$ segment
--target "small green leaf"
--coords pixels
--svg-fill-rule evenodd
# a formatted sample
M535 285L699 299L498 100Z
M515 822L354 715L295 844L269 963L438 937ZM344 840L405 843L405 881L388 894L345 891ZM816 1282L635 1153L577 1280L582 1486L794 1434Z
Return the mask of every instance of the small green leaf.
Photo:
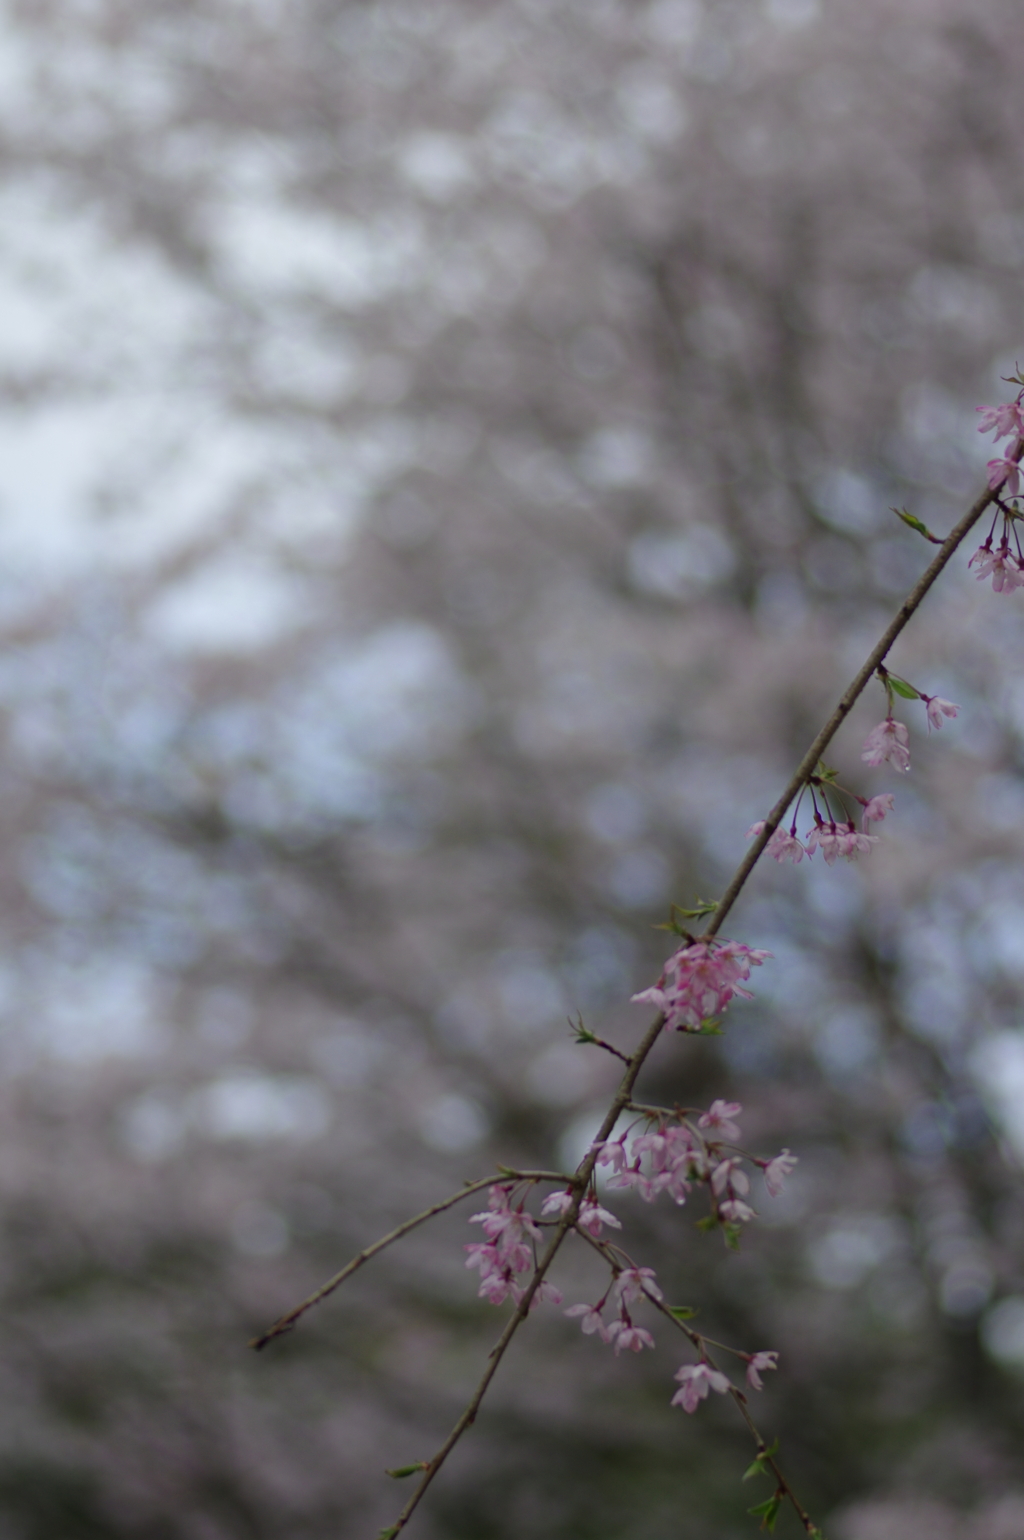
M693 1319L698 1313L695 1308L687 1306L669 1306L669 1313L678 1320L683 1321Z
M428 1469L428 1463L424 1461L418 1461L418 1462L394 1469L386 1469L385 1474L394 1479L403 1479Z
M709 1017L702 1020L700 1027L696 1031L696 1035L712 1036L723 1035L722 1029L719 1023L721 1018L713 1018Z
M911 514L906 510L893 507L892 511L907 525L926 538L932 543L941 544L941 540L931 532L921 519Z
M714 1214L710 1214L696 1221L696 1228L703 1233L708 1233L717 1228L718 1224L717 1218Z
M897 676L889 674L888 682L895 693L905 699L912 700L920 698L919 692L912 686Z
M750 1514L761 1518L761 1528L766 1530L770 1533L773 1532L782 1501L782 1494L776 1492L772 1497L748 1509Z
M743 1475L742 1480L746 1481L756 1475L771 1474L766 1462L777 1452L780 1440L776 1439L771 1446L762 1449Z
M725 1223L722 1227L724 1240L728 1249L735 1251L739 1251L740 1238L742 1234L742 1228L739 1224Z
M395 1538L400 1532L400 1526L396 1525L386 1529L382 1529L378 1535L377 1540L395 1540Z

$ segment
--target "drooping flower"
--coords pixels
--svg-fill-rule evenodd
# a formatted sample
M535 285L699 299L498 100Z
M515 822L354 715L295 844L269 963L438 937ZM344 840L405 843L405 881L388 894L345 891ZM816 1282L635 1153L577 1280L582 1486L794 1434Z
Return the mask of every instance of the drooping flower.
M592 1334L597 1333L605 1343L610 1340L609 1330L602 1318L601 1312L603 1301L598 1305L577 1304L570 1307L564 1312L567 1317L581 1317L581 1327L584 1334Z
M788 1148L784 1148L781 1153L766 1163L763 1169L764 1182L769 1195L773 1197L779 1196L783 1190L785 1178L789 1176L795 1166L798 1162L798 1158L792 1155Z
M806 853L804 847L796 835L795 828L788 831L782 826L778 826L765 845L765 852L780 863L785 860L790 860L797 865ZM764 820L756 821L747 832L747 838L751 838L763 831L765 824Z
M836 854L850 861L856 860L860 854L869 852L872 845L878 842L878 837L857 831L852 821L838 827L836 838Z
M509 1205L511 1187L495 1184L488 1191L488 1210L471 1216L469 1223L480 1223L488 1240L497 1247L498 1255L502 1260L511 1262L516 1271L521 1271L529 1264L528 1260L516 1265L524 1253L529 1260L531 1254L525 1239L541 1239L541 1233L531 1216L520 1207L514 1210Z
M763 1389L763 1384L760 1378L760 1371L775 1370L777 1366L777 1360L779 1355L777 1351L762 1351L749 1356L746 1374L747 1383L750 1387L759 1391Z
M542 1304L547 1303L558 1305L562 1303L563 1294L557 1287L546 1279L542 1279L530 1300L529 1308L531 1312ZM525 1288L513 1286L511 1292L516 1303L519 1304L526 1292Z
M613 1344L613 1349L616 1356L623 1350L638 1352L645 1347L653 1348L655 1344L652 1335L644 1329L636 1326L627 1319L611 1322L607 1329Z
M1016 460L1006 457L999 457L987 462L988 484L993 491L1002 488L1008 496L1016 496L1019 490L1020 476L1020 467Z
M578 1226L596 1239L600 1237L602 1226L607 1225L617 1229L621 1229L621 1222L609 1211L601 1206L595 1201L587 1199L581 1205L577 1220Z
M719 1203L719 1213L725 1220L735 1223L745 1223L755 1217L755 1212L749 1205L738 1199L731 1198Z
M861 759L875 768L888 760L897 771L903 772L909 769L910 762L908 729L904 723L896 721L890 716L872 730L865 741Z
M483 1275L478 1292L479 1297L485 1298L490 1303L496 1306L502 1304L510 1295L514 1297L515 1287L511 1270L507 1269Z
M689 1413L695 1412L701 1400L706 1398L710 1388L721 1394L727 1393L730 1388L730 1383L726 1375L714 1369L704 1361L695 1365L684 1365L674 1377L682 1386L671 1399L671 1406L680 1405Z
M731 1157L718 1164L712 1172L711 1181L712 1191L720 1197L727 1191L732 1194L739 1193L746 1195L749 1191L749 1180L739 1157Z
M658 1300L663 1298L662 1292L655 1280L657 1275L653 1269L646 1267L634 1268L622 1270L617 1276L609 1292L610 1297L617 1297L623 1305L628 1305L645 1296Z
M571 1206L573 1201L573 1193L571 1188L566 1190L553 1192L544 1200L540 1211L542 1216L555 1215L560 1218L564 1215Z
M499 1270L501 1266L496 1247L488 1243L474 1243L465 1245L464 1250L469 1254L465 1263L466 1268L479 1268L483 1278Z
M975 410L983 416L977 430L983 433L994 430L996 441L1011 434L1024 435L1024 422L1021 417L1020 398L1015 402L1002 404L995 406L978 406Z
M941 729L943 718L951 719L956 717L960 708L956 704L939 697L933 697L922 694L921 699L925 701L929 728Z
M894 804L894 798L893 794L886 793L877 795L865 801L862 822L865 828L870 821L882 821L892 809Z
M985 581L991 576L994 592L1010 592L1024 584L1024 575L1017 557L1010 551L1008 539L1004 537L997 550L993 550L990 535L969 560L968 567L978 564L977 577L979 581Z
M615 1172L620 1172L626 1163L627 1158L624 1138L614 1141L593 1142L590 1147L591 1151L596 1151L596 1164L601 1165L610 1164Z
M725 1101L717 1098L708 1110L702 1114L698 1120L698 1127L715 1130L725 1140L737 1140L740 1136L740 1128L731 1120L742 1113L742 1105Z

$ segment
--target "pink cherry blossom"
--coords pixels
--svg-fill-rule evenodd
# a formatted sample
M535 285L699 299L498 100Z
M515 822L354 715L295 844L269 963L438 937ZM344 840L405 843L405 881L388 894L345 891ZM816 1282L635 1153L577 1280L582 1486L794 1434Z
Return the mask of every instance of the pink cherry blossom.
M748 1205L741 1200L731 1198L719 1203L719 1213L725 1220L735 1223L745 1223L755 1217L755 1211Z
M806 853L804 847L796 836L795 830L788 831L780 825L772 834L765 847L765 852L780 863L785 860L790 860L797 865ZM746 836L750 838L762 832L765 825L763 819L752 825Z
M749 1191L749 1179L742 1166L740 1157L732 1157L719 1163L715 1168L711 1177L711 1186L714 1193L720 1197L727 1191L731 1194L739 1193L746 1195Z
M960 708L956 704L939 697L932 697L922 694L921 698L925 701L929 728L941 729L943 718L951 719L956 717Z
M865 828L870 821L882 821L892 809L894 804L894 794L886 793L874 796L865 802L862 823Z
M633 1139L631 1146L632 1164L612 1178L609 1183L611 1187L636 1189L645 1201L651 1202L664 1191L679 1205L683 1204L690 1189L690 1177L702 1174L703 1157L692 1132L685 1124L672 1124L662 1130L642 1134ZM646 1161L649 1169L645 1171L642 1164Z
M698 1127L715 1130L723 1139L734 1140L740 1138L740 1128L731 1120L742 1113L742 1105L717 1099L706 1112L702 1114L698 1120Z
M759 1391L763 1389L763 1384L760 1377L760 1371L773 1370L777 1369L778 1351L762 1351L750 1356L746 1373L747 1382L750 1387Z
M593 1142L589 1149L596 1152L596 1164L601 1165L611 1164L615 1172L621 1171L626 1163L625 1139L615 1141Z
M573 1203L573 1193L571 1189L551 1193L541 1205L541 1216L555 1215L560 1218L566 1213Z
M908 729L904 723L896 721L890 716L872 730L865 741L861 758L867 764L876 767L887 761L898 771L903 772L909 769L910 762Z
M610 1339L609 1329L604 1322L601 1315L601 1305L576 1304L568 1308L564 1313L569 1317L581 1317L581 1327L584 1334L592 1334L596 1333L607 1343Z
M479 1267L482 1277L486 1277L496 1271L500 1271L501 1266L496 1247L488 1243L474 1243L465 1245L464 1250L469 1254L465 1264L467 1268Z
M763 1171L765 1186L770 1196L775 1197L779 1196L783 1190L785 1180L798 1162L798 1158L792 1155L787 1147L780 1154L765 1164Z
M595 1201L588 1199L581 1204L577 1221L578 1226L596 1239L600 1237L602 1226L607 1225L617 1229L621 1229L621 1222L609 1211L601 1206Z
M856 860L859 855L870 851L871 846L878 841L878 837L857 831L851 820L847 825L838 826L835 849L837 854L850 861Z
M510 1187L496 1184L490 1187L488 1195L488 1210L471 1216L469 1223L480 1223L488 1240L497 1243L500 1251L504 1244L516 1245L525 1234L540 1240L541 1234L532 1218L520 1207L513 1211L509 1205Z
M656 1275L653 1269L646 1267L624 1269L618 1274L609 1292L609 1297L618 1298L624 1306L634 1302L645 1295L659 1301L663 1298L662 1291L655 1281Z
M695 1412L701 1400L706 1398L710 1389L722 1394L727 1393L730 1388L730 1383L726 1375L714 1369L707 1363L702 1362L695 1365L684 1365L674 1376L676 1380L681 1382L681 1387L672 1398L670 1405L680 1405L689 1413Z
M638 1352L645 1347L654 1348L654 1340L650 1333L644 1329L637 1327L627 1320L611 1322L607 1330L613 1343L614 1352L616 1356L623 1350Z
M722 1013L734 997L753 998L741 985L750 975L751 966L760 966L771 954L736 942L712 940L693 942L679 949L666 963L664 973L655 986L631 997L634 1001L653 1004L666 1016L666 1028L680 1030L699 1030L703 1022Z
M990 536L974 554L968 563L969 568L978 563L977 577L980 582L992 577L994 592L1010 592L1024 584L1024 573L1016 556L1010 551L1008 539L1004 537L997 551L993 551Z
M1013 458L999 457L987 462L988 482L990 489L997 490L1002 487L1008 496L1016 496L1019 490L1020 466Z
M502 1304L510 1295L514 1295L514 1285L511 1272L507 1270L503 1272L496 1272L483 1277L478 1291L478 1295L488 1300L491 1304L496 1306Z
M994 430L996 441L1011 434L1021 435L1024 431L1024 423L1021 416L1020 404L1019 400L1012 403L1005 403L995 406L978 406L975 410L983 416L977 431L984 433Z
M813 854L815 849L819 849L828 865L833 865L841 852L839 841L839 832L834 821L825 823L821 818L816 812L814 827L806 834L808 854Z
M529 1308L531 1312L542 1304L547 1303L558 1305L562 1303L563 1297L562 1292L553 1284L543 1278L531 1298ZM516 1303L520 1303L526 1292L525 1288L513 1285L510 1291Z

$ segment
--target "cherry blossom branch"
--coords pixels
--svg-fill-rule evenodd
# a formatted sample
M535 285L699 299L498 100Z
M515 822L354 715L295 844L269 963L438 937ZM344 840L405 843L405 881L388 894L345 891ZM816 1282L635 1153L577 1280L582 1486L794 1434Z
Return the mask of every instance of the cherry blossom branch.
M770 1447L752 1417L747 1396L730 1381L727 1389L749 1429L756 1446L755 1461L746 1474L771 1474L776 1480L776 1499L789 1501L808 1535L821 1538L821 1532L800 1502L774 1456L776 1445ZM709 1344L748 1361L755 1356L716 1342L688 1325L676 1308L667 1305L657 1292L645 1284L642 1288L643 1296L685 1336L698 1354L700 1359L715 1374L727 1379L707 1349ZM622 1267L614 1253L620 1249L590 1235L579 1227L576 1232L598 1252L615 1273Z
M452 1450L473 1422L503 1356L534 1303L561 1297L544 1279L571 1230L590 1242L610 1264L621 1317L606 1326L602 1318L605 1299L596 1306L575 1305L566 1313L583 1316L583 1330L637 1351L654 1343L647 1331L631 1324L626 1300L646 1297L685 1334L700 1355L698 1364L684 1365L676 1376L682 1387L672 1401L691 1413L711 1389L731 1393L758 1447L750 1472L775 1476L774 1496L750 1510L771 1530L782 1501L789 1501L809 1536L821 1534L796 1498L750 1415L746 1397L709 1359L706 1339L661 1302L651 1269L621 1266L618 1247L596 1241L604 1222L619 1228L619 1221L598 1204L593 1184L596 1165L612 1161L616 1171L612 1186L638 1186L646 1198L667 1187L681 1204L692 1179L708 1183L712 1212L698 1227L722 1227L727 1244L736 1246L742 1225L755 1213L741 1198L750 1190L742 1158L761 1168L769 1195L776 1195L795 1160L786 1150L769 1161L751 1156L729 1142L739 1131L730 1120L741 1107L718 1100L697 1121L722 1136L709 1142L687 1122L683 1109L654 1109L631 1101L634 1084L664 1027L701 1034L718 1029L716 1018L767 954L735 942L712 942L795 797L807 786L815 802L815 840L833 861L840 837L854 846L837 852L851 857L875 841L850 827L841 837L832 821L827 848L814 788L819 787L827 813L835 775L820 767L823 753L876 671L890 698L890 716L872 737L887 731L893 742L869 743L873 764L905 752L906 728L892 721L891 691L926 702L930 726L957 712L954 704L929 697L885 670L882 662L961 543L1004 488L1015 494L1024 446L1023 388L1014 407L983 409L1003 435L1015 429L1012 455L989 463L989 486L943 541L905 512L899 516L940 547L799 763L787 787L763 824L718 903L701 903L681 917L709 921L700 940L672 921L685 943L670 959L658 984L633 998L657 1005L659 1013L629 1057L577 1023L577 1041L593 1043L624 1061L625 1071L595 1139L574 1174L498 1169L509 1185L483 1177L401 1225L368 1248L251 1344L257 1349L292 1328L303 1313L329 1295L369 1259L413 1229L483 1187L490 1186L489 1210L471 1220L483 1224L486 1243L469 1246L470 1266L481 1267L481 1293L497 1305L511 1294L516 1307L491 1351L483 1374L460 1417L433 1457L389 1474L423 1476L394 1524L379 1540L393 1540L404 1528ZM974 559L997 589L1024 585L1024 561L1010 555L1006 531L1017 514L1004 508L1004 540L994 553L991 534ZM564 1190L545 1199L541 1222L554 1232L539 1259L535 1250L544 1233L522 1205L510 1207L515 1184L559 1182ZM627 1168L624 1139L609 1139L622 1113L628 1109L658 1123L658 1132L635 1137ZM775 1353L748 1354L728 1348L748 1361L748 1382L760 1389L757 1370L774 1367ZM865 819L882 819L892 796L863 800ZM642 1153L656 1148L651 1178L642 1174ZM532 1268L527 1285L520 1287L514 1277ZM719 1158L727 1146L739 1153Z
M990 505L996 501L999 488L987 487L941 544L936 556L916 583L806 752L787 786L772 809L729 883L702 935L705 940L715 935L734 904L772 835L779 826L793 800L810 780L825 750L849 714L853 706L951 558ZM1018 442L1012 459L1019 462L1024 445Z
M714 909L703 935L706 940L716 934L791 803L814 774L822 755L875 672L957 549L994 499L999 489L986 488L942 543L934 559L921 576L801 760L795 772ZM393 1540L404 1527L453 1448L473 1421L497 1367L529 1310L531 1302L570 1230L574 1228L585 1190L590 1183L597 1161L598 1147L607 1140L622 1112L630 1105L632 1088L665 1023L665 1015L659 1013L632 1056L597 1136L571 1183L572 1200L508 1323L491 1352L486 1370L464 1411L438 1451L423 1467L423 1477L391 1529L383 1531L380 1540ZM791 1500L809 1534L819 1533L772 1462L781 1492ZM738 1391L734 1394L761 1450L763 1442ZM1015 453L1019 460L1024 445L1018 443Z
M750 1413L748 1398L734 1385L730 1384L729 1392L755 1441L757 1452L756 1463L775 1477L778 1492L790 1502L807 1534L813 1537L821 1537L821 1532L799 1501ZM684 1334L714 1370L717 1366L706 1350L707 1339L689 1327L661 1300L655 1298L645 1290L646 1297L676 1328Z
M301 1316L331 1294L369 1260L425 1222L455 1205L466 1197L491 1185L495 1177L491 1175L467 1184L456 1193L408 1220L360 1252L340 1270L297 1306L280 1318L263 1333L250 1341L249 1346L258 1352L271 1341L291 1331ZM557 1172L521 1172L499 1166L501 1174L519 1180L532 1181L549 1180L562 1182L576 1179Z
M487 1389L513 1337L525 1319L535 1295L564 1241L574 1227L584 1195L594 1173L598 1152L597 1145L607 1139L628 1102L637 1077L664 1026L664 1017L659 1015L651 1025L629 1061L615 1096L592 1147L569 1183L573 1191L572 1201L562 1218L513 1314L490 1353L486 1370L462 1414L437 1452L424 1466L423 1477L392 1527L381 1532L380 1540L394 1540L407 1523L449 1454L474 1420Z

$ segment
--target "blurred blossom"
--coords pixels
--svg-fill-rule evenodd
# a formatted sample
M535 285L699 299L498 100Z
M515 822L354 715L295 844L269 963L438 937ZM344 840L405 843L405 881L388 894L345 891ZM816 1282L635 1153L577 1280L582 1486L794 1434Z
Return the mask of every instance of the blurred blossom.
M1017 1295L1008 1295L995 1303L986 1311L981 1324L981 1338L986 1351L1000 1366L1024 1372L1024 1297Z
M200 1131L216 1140L310 1140L319 1137L329 1126L333 1111L329 1097L316 1081L296 1076L274 1077L248 1072L218 1077L192 1094L191 1116Z
M419 1127L423 1140L434 1149L448 1152L459 1153L472 1149L482 1141L488 1131L488 1123L482 1108L475 1101L455 1093L449 1093L427 1104L420 1115Z

